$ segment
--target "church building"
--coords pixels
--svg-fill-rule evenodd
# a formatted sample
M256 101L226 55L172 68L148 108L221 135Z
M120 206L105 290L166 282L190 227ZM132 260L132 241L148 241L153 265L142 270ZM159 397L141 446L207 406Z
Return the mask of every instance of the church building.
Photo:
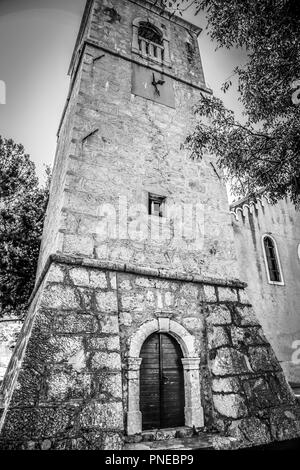
M30 307L3 382L0 449L123 449L155 439L175 439L181 435L196 436L200 433L213 434L211 446L217 448L253 446L300 436L300 410L278 358L274 352L263 304L258 302L251 282L240 274L234 235L225 184L217 173L215 156L207 155L200 161L193 161L183 144L194 125L193 107L201 94L211 94L205 83L198 43L200 28L162 10L157 0L88 0L70 66L70 89L60 125L49 203L41 248L35 289L31 297ZM274 237L266 232L262 241L268 261L277 253ZM284 278L278 261L278 271L271 266L269 281L282 283ZM235 220L235 231L241 230L241 221Z

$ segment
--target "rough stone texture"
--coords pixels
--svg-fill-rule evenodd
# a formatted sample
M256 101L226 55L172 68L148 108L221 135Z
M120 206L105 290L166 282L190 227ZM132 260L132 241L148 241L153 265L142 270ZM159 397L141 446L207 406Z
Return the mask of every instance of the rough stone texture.
M204 409L206 427L222 431L224 436L216 441L215 448L244 447L297 437L300 433L299 417L294 396L286 382L281 368L250 307L233 301L207 302L204 293L205 285L120 272L115 273L92 268L55 263L43 283L26 321L4 382L3 393L5 410L2 419L0 447L4 449L58 449L121 448L125 432L128 398L127 364L130 342L142 325L161 316L182 325L194 339L195 354L200 358L201 403ZM63 283L53 282L53 270L64 272ZM70 302L69 310L63 293L64 289ZM215 286L218 292L223 288ZM57 294L54 303L53 292Z
M192 105L199 99L199 86L205 87L199 52L196 46L193 65L186 51L186 41L196 42L195 28L190 35L182 21L158 15L155 7L145 13L148 2L120 0L95 0L79 36L71 68L72 85L67 107L61 123L50 198L39 261L37 289L4 380L2 392L4 409L0 424L0 449L59 449L118 449L122 447L127 423L129 375L136 381L138 370L129 369L129 347L138 330L146 323L163 318L163 325L173 322L186 336L194 357L185 358L185 374L194 377L190 395L202 402L187 408L189 413L203 407L206 427L226 432L225 440L218 439L218 447L228 447L238 439L240 446L290 438L300 433L293 397L271 348L262 334L258 320L237 281L237 266L225 185L213 169L214 158L206 156L199 162L192 161L182 144L193 123ZM103 235L103 204L111 204L120 216L119 197L126 196L129 206L142 203L148 206L148 192L167 196L167 205L199 204L204 206L201 241L171 235L168 241L151 239L141 240L124 236L116 237L112 227L108 238ZM151 61L146 61L132 52L132 26L134 18L145 17L156 21L169 35L172 67L168 70L175 97L175 109L132 94L131 78L133 57L147 73L153 74ZM57 256L43 279L39 277L50 254L70 255L66 258ZM166 231L169 227L149 215L146 225ZM140 215L137 210L129 216L130 227L136 223ZM111 267L104 269L96 264L100 261L111 262ZM128 271L128 266L140 267L140 274ZM133 366L141 359L134 357ZM112 7L117 13L111 16Z
M252 304L257 317L283 368L286 375L291 383L300 384L300 367L299 354L295 351L299 350L300 330L299 308L300 302L300 262L297 252L300 241L299 235L300 231L300 214L289 200L283 200L274 205L270 204L264 196L255 204L250 204L250 200L240 206L242 210L236 212L237 218L233 215L232 220L240 274L240 278L248 284L248 301ZM284 285L273 285L268 282L262 243L262 235L271 233L276 242L283 274ZM245 295L241 293L241 302L246 303Z
M205 308L207 325L208 365L212 375L213 413L214 417L212 421L219 430L237 439L236 447L243 447L266 444L274 440L290 439L299 436L299 411L293 394L287 383L279 363L271 347L263 334L252 308L246 305L229 301L224 311L224 305L220 306L207 305ZM217 448L227 448L222 446L222 440L217 444Z
M60 130L56 160L53 175L53 182L41 250L38 273L41 272L50 253L63 252L67 254L127 263L147 267L192 273L222 279L237 278L233 236L225 186L213 170L214 157L207 156L200 162L192 161L182 145L193 124L192 105L198 101L200 91L196 86L205 87L199 49L195 30L175 18L169 19L158 14L154 8L147 12L148 2L130 2L126 0L96 0L91 11L90 19L82 33L82 40L86 39L90 42L83 50L82 57L75 54L71 72L74 82L67 111ZM103 236L103 216L101 212L101 204L112 204L119 218L119 196L126 197L130 211L128 227L132 227L139 217L133 206L140 203L148 208L148 192L168 195L167 205L199 204L205 208L201 222L201 239L190 242L172 235L166 240L152 240L148 231L146 241L133 240L129 237L115 237L113 230L109 240ZM139 17L155 20L170 39L171 68L165 67L163 71L172 75L171 82L175 97L175 109L132 94L132 59L141 64L140 68L152 78L153 70L144 67L153 66L160 70L158 65L132 52L133 21ZM211 301L216 301L214 286L206 286L206 293ZM121 21L113 21L107 13L107 8L115 10ZM186 48L187 43L192 43L193 55L192 63ZM148 227L155 226L155 219L147 216ZM87 135L98 129L95 133L86 139ZM82 44L77 44L77 51Z
M244 399L240 395L236 394L231 394L221 395L214 394L213 401L216 411L222 415L231 418L239 418L245 416L247 413L247 408Z
M15 350L13 360L4 380L3 389L4 412L1 423L0 448L7 449L56 449L117 448L122 447L123 421L121 366L118 319L114 315L111 305L115 305L116 290L110 290L109 281L111 273L80 267L75 268L53 264L40 290L24 325ZM66 275L54 277L53 273L62 272ZM100 312L98 299L102 299L102 307ZM82 295L81 286L85 286L85 296ZM88 304L85 297L89 298Z

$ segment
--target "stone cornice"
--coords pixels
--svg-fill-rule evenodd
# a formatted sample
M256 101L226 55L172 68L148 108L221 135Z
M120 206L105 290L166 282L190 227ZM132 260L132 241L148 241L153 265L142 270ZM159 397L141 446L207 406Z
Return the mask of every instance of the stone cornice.
M134 274L142 276L157 277L165 280L187 282L202 284L220 287L228 287L238 289L245 289L247 284L237 279L221 279L203 276L196 274L190 274L169 269L162 269L142 267L120 262L114 262L103 260L99 260L66 255L59 253L50 255L40 276L37 280L36 284L28 303L30 305L43 281L52 263L65 264L89 268Z

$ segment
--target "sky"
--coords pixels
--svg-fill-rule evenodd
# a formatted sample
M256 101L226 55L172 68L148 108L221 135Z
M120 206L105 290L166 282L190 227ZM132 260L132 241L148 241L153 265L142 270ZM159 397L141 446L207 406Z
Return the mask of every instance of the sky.
M85 0L0 0L0 135L22 143L36 165L38 176L43 181L45 165L53 165L57 140L56 135L69 87L68 69L85 5ZM185 17L190 21L201 26L204 30L199 39L200 50L207 84L213 91L215 95L223 99L225 105L235 111L237 118L242 119L242 110L235 87L225 94L221 90L221 85L232 73L234 66L245 63L245 52L237 50L216 49L216 44L211 41L205 29L205 18L202 14L195 17L191 11ZM3 105L3 93L4 83L6 90L6 99Z

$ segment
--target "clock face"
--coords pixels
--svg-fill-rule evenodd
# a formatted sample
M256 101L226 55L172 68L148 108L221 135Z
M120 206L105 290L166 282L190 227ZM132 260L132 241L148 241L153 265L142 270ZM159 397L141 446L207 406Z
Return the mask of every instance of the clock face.
M132 72L132 93L136 95L153 101L175 109L175 97L174 93L173 82L171 78L166 76L160 72L154 71L145 67L142 65L132 64L133 67Z

